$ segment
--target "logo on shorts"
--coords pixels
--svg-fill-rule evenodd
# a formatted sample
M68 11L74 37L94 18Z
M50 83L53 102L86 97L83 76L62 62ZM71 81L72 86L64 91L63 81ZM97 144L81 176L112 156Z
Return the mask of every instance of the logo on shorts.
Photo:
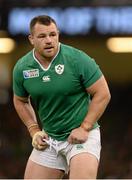
M77 148L79 150L84 148L82 144L77 144L76 146L76 150Z
M55 68L55 70L57 74L62 74L64 71L64 65L58 64L60 65L56 65Z
M30 70L24 70L23 73L24 79L32 78L39 77L39 69L32 69Z

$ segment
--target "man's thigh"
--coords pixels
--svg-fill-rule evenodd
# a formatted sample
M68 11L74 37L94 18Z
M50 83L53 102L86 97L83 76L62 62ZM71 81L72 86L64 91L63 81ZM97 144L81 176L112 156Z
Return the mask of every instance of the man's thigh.
M27 164L25 172L24 179L59 179L63 177L64 173L64 171L62 170L51 168L40 165L36 163L29 159Z
M70 163L70 179L96 179L98 167L98 162L97 158L93 155L89 153L84 153L86 152L82 153L76 155L71 158Z
M80 180L82 178L88 179L89 178L96 178L98 166L99 161L100 157L101 146L100 137L100 130L101 129L97 128L90 131L89 134L88 138L86 142L82 144L74 144L70 151L68 152L67 157L68 163L70 167L70 178L79 178L80 176Z

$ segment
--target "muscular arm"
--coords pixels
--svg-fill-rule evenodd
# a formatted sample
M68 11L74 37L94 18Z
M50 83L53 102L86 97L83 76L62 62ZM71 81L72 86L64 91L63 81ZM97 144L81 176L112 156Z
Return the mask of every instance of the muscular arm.
M13 99L15 108L20 118L26 126L28 129L30 133L31 137L38 131L40 131L40 129L38 125L35 113L32 106L30 102L30 98L28 97L21 97L14 95L14 98Z
M30 98L29 97L25 98L27 97L21 97L14 95L14 105L17 112L19 116L23 122L26 126L32 138L32 143L33 147L39 150L44 150L48 145L47 143L42 140L47 139L48 139L48 135L43 131L41 131L37 122L36 116L32 106L30 102Z
M108 86L104 77L103 75L99 80L98 80L92 85L88 88L86 90L92 97L87 114L82 123L80 127L72 130L72 131L68 138L69 143L82 143L86 141L88 137L88 133L92 128L94 124L101 116L105 110L109 102L111 97L110 94Z
M108 86L104 77L103 75L99 80L94 83L93 85L86 89L88 93L92 96L92 98L89 108L88 112L82 124L81 123L81 127L82 127L86 130L90 130L93 126L95 122L99 119L105 110L109 102L111 97Z

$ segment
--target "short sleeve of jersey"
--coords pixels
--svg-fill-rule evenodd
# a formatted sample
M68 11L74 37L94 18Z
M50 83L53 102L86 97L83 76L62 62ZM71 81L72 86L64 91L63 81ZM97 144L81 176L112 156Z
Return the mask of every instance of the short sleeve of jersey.
M102 73L99 67L96 63L95 60L90 57L86 54L84 52L80 51L80 55L79 66L78 71L79 69L79 74L81 77L82 82L85 88L88 88L89 87L99 79L102 75Z
M18 64L14 67L13 72L13 91L15 95L22 97L27 97L28 95L28 94L23 85L23 76L22 72L19 67Z

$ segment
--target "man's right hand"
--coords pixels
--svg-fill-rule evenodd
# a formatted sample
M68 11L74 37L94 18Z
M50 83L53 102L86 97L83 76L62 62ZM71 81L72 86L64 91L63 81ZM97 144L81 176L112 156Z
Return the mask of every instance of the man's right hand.
M32 141L32 145L35 149L39 150L43 150L47 148L49 145L42 139L48 139L48 135L43 131L40 131L36 132L33 136Z

